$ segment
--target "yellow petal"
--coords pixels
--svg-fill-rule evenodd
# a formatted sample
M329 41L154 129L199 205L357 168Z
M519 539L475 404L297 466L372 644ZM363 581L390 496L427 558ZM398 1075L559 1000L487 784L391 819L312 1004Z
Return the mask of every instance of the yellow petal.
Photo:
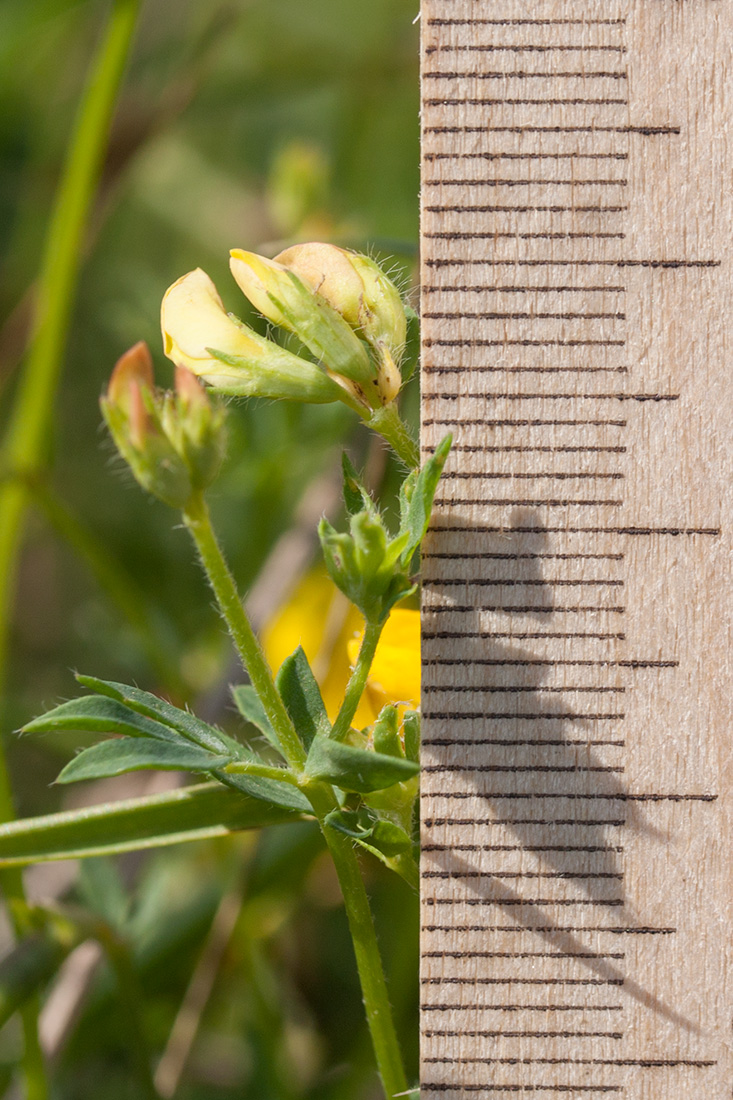
M205 377L213 384L218 384L217 379L236 377L237 371L212 357L208 349L214 349L228 355L252 358L261 355L260 347L227 314L213 282L203 270L196 269L177 280L165 293L161 309L161 323L165 354L176 364L186 367L194 374Z
M409 708L416 708L420 702L421 667L420 644L420 615L418 610L399 608L392 611L383 630L367 683L367 693L377 713L386 703L403 704ZM348 645L349 658L353 664L356 660L361 640L361 636L351 640Z

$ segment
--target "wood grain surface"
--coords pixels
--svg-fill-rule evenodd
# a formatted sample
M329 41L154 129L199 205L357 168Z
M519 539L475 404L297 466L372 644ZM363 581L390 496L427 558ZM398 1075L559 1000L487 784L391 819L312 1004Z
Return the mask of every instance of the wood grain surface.
M733 431L731 228L733 14L726 0L423 0L422 322L423 446L426 453L450 430L456 442L441 486L424 562L423 638L422 1093L426 1100L612 1094L635 1100L725 1099L733 1096L733 1005L731 860L733 648L731 644Z

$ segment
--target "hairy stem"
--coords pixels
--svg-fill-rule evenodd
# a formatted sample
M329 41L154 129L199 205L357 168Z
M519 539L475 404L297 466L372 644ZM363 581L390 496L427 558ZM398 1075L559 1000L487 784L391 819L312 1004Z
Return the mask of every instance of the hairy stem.
M420 463L420 454L417 442L410 433L401 418L397 409L396 403L392 403L373 412L366 423L383 437L409 469L417 468Z
M199 495L190 500L183 517L197 548L203 567L243 664L279 739L289 765L297 773L302 772L306 757L305 752L277 690L269 667L259 642L252 628L233 579L218 543L203 496Z
M310 791L309 795L335 866L343 897L356 960L365 1009L378 1069L388 1100L406 1091L408 1086L388 995L382 962L369 903L355 852L349 838L324 824L323 818L332 807L332 793L326 788L322 791Z
M334 740L342 741L347 735L365 688L369 671L371 667L384 623L377 624L367 623L357 659L347 686L344 699L332 729L331 736Z

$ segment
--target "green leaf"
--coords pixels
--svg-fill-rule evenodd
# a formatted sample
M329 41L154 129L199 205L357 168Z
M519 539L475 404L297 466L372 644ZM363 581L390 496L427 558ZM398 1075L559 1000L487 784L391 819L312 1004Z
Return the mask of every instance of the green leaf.
M71 730L98 733L120 734L140 738L152 738L165 743L182 744L182 738L171 728L131 710L126 706L110 698L98 696L86 696L62 704L28 723L23 729L23 733L52 732L60 730Z
M419 764L420 744L420 712L411 710L405 712L403 723L403 730L405 753L407 759Z
M305 775L311 778L328 781L347 791L366 793L383 789L413 777L419 770L416 763L319 737L313 741L305 767Z
M320 690L305 653L300 645L296 650L284 661L276 677L276 685L297 733L305 748L309 749L315 737L319 734L329 736L331 727Z
M77 674L76 678L79 683L100 695L105 696L123 703L135 712L153 719L174 730L193 743L215 752L227 752L237 745L235 741L191 714L152 694L134 687L115 682L106 681L85 675Z
M231 686L232 696L239 712L245 721L256 727L266 738L273 747L282 755L282 748L276 733L270 723L260 699L252 685L248 684Z
M0 826L0 866L16 866L57 859L83 858L165 846L182 842L224 836L237 831L299 820L299 815L283 807L252 798L213 781L159 794L11 822Z
M402 518L401 533L407 532L409 537L400 559L404 568L408 566L413 555L423 539L428 527L435 492L452 443L452 435L447 435L437 446L433 455L425 463L409 487L405 484L405 493L402 505Z
M399 758L404 756L399 735L398 722L398 712L395 706L387 703L382 709L374 725L373 738L374 748L376 752Z
M62 784L83 780L104 778L143 769L207 771L224 766L232 761L232 756L214 755L200 748L180 741L176 743L132 737L123 737L104 741L85 749L66 765L58 777L57 782Z
M290 783L278 781L257 776L252 776L237 774L230 774L217 771L213 773L220 782L235 790L254 798L286 808L305 813L313 813L310 804L303 794L294 786Z

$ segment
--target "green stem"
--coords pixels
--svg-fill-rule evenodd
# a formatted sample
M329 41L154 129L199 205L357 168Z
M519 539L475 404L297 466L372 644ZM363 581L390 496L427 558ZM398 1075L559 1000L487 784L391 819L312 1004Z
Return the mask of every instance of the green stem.
M56 392L82 254L83 238L106 147L109 128L141 0L116 0L82 100L47 235L39 278L29 354L10 417L2 452L3 466L33 474L45 463ZM28 488L15 480L0 487L0 696L5 692L10 626L20 543L28 501ZM23 1013L25 1043L24 1066L27 1100L42 1100L49 1094L37 1034L37 1016L30 1005ZM14 810L4 751L0 742L0 822L13 819ZM24 898L21 878L5 874L1 881L7 899Z
M389 1099L406 1091L408 1087L387 990L383 967L368 899L355 853L350 839L325 825L322 820L331 807L331 791L309 791L310 797L335 866L343 897L357 965L367 1019L378 1069L386 1095Z
M289 765L297 773L302 772L306 758L306 754L278 692L262 649L244 610L240 597L213 530L207 505L202 495L192 498L182 515L197 548L203 567L243 664L279 739Z
M368 676L382 631L385 622L367 623L357 659L346 689L345 696L330 735L334 740L342 741L347 735L366 686Z
M388 405L373 412L366 422L371 428L383 436L401 460L411 469L418 467L420 463L420 456L419 447L401 419L395 401Z

